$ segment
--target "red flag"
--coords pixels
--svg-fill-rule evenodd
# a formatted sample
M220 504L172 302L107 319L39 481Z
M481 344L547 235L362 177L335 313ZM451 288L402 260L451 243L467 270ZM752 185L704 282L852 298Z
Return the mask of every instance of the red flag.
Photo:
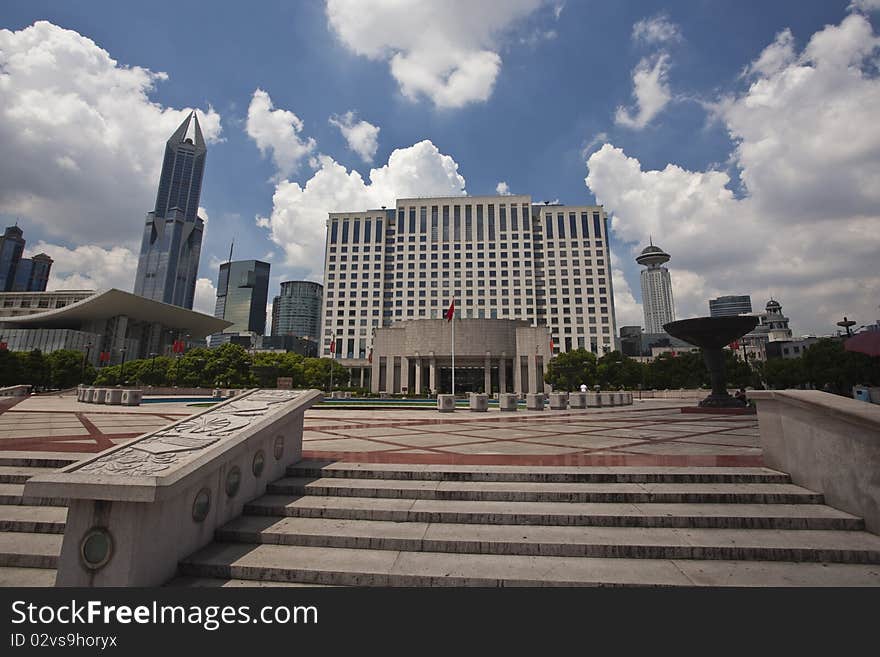
M332 357L335 357L336 345L335 337L331 339L330 348L330 352Z
M739 346L738 341L735 341L731 343L730 342L729 347L730 349L734 350L738 349Z
M8 350L8 346L7 342L0 342L0 350L4 351Z
M451 321L454 317L455 308L454 303L454 297L449 307L444 316L447 321Z
M100 352L99 361L102 362L109 362L110 358L110 352Z
M550 343L550 351L553 352L554 348L554 342L551 336Z
M368 362L371 363L372 363L373 353L372 347L369 352L368 358Z

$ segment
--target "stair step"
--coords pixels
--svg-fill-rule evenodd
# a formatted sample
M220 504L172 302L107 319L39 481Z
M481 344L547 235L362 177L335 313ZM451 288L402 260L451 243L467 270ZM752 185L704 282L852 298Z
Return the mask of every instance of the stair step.
M686 528L864 530L864 521L856 516L822 505L799 504L687 504L570 503L563 505L546 502L515 503L488 501L462 501L282 495L270 495L261 497L245 506L244 513L254 515L408 522L524 525L597 526L614 527L673 527Z
M682 484L592 483L475 482L400 480L285 477L269 485L266 492L273 494L293 494L327 496L490 501L525 502L610 502L649 503L653 502L678 503L727 503L822 504L824 500L822 495L792 484Z
M76 462L78 458L67 458L52 456L36 456L31 453L26 453L22 452L14 455L8 454L0 455L0 466L13 467L35 467L56 469L61 468Z
M10 484L0 483L0 505L19 505L42 506L67 506L67 500L62 498L42 498L29 496L25 496L24 492L25 484Z
M24 532L58 534L64 534L67 513L67 507L16 505L0 505L0 532Z
M180 566L180 574L198 577L363 586L510 586L515 585L616 586L880 586L880 566L856 564L824 564L756 561L639 559L465 554L271 545L250 545L214 543L183 561Z
M55 468L36 467L28 466L0 466L0 483L15 484L24 484L27 480L36 475L54 472Z
M319 547L455 553L615 558L687 559L802 561L848 563L880 563L880 537L865 532L697 529L498 525L348 520L341 519L241 516L216 531L216 540L228 542L259 543Z
M63 535L20 532L0 532L0 566L6 566L26 568L43 568L47 569L56 568L61 550Z
M452 481L486 482L493 481L551 483L791 483L789 475L767 468L753 467L731 468L657 467L560 467L448 465L378 464L350 462L302 461L288 468L290 477L313 478L329 478Z
M42 568L35 568L13 567L0 566L0 588L9 587L52 587L55 585L56 573L56 569Z
M200 577L183 575L174 578L164 585L171 587L288 587L322 587L326 585L323 585L293 582L282 582L242 579L231 579L207 577Z

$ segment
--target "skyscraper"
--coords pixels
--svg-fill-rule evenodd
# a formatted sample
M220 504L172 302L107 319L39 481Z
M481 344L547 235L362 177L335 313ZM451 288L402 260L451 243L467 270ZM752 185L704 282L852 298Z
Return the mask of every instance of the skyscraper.
M749 295L728 295L709 300L710 317L735 316L741 314L752 312L751 299Z
M640 276L646 333L664 333L664 324L674 321L675 317L674 305L670 275L668 269L663 266L671 257L660 248L652 244L652 240L648 247L644 248L636 260L638 264L647 266L641 272Z
M14 292L31 291L45 291L53 260L44 253L38 254L31 258L23 258L22 256L26 242L23 237L23 232L17 225L8 227L0 238L0 291Z
M217 298L214 316L234 323L223 332L227 333L250 332L261 336L265 331L270 263L253 260L225 262L220 266L217 289Z
M204 220L197 215L206 155L206 147L196 114L192 112L167 142L154 211L147 213L134 290L135 294L192 310L204 225Z
M375 328L389 326L397 320L442 318L454 296L457 318L518 319L550 328L554 353L585 349L600 355L614 349L615 325L606 217L601 206L565 206L557 204L533 204L530 195L422 198L397 199L396 208L329 214L325 258L325 283L321 353L329 356L331 343L346 366L367 366Z
M323 296L323 288L321 284L309 281L287 281L281 283L280 294L274 298L272 308L272 323L271 328L273 336L280 336L289 335L301 337L307 337L315 341L319 340L320 332L321 309Z

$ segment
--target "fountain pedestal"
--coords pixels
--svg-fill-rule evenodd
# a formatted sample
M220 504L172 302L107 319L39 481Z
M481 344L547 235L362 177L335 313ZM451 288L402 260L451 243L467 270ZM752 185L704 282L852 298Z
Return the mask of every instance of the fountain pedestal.
M700 402L699 406L705 408L742 408L746 406L744 402L731 396L727 391L726 380L724 347L754 329L759 320L756 316L741 315L729 317L704 317L675 321L664 325L664 330L671 335L702 349L705 363L709 372L712 388L712 393Z

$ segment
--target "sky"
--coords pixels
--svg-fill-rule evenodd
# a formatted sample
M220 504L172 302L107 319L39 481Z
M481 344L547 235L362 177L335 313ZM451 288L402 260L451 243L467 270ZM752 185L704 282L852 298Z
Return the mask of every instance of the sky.
M213 313L218 270L234 241L234 258L271 262L270 300L283 280L322 280L326 213L377 208L407 196L513 193L574 205L601 203L610 217L617 325L643 324L636 254L652 239L669 253L677 318L708 315L708 299L723 294L750 294L756 311L772 297L780 301L796 335L833 333L844 314L862 326L880 319L880 41L877 34L880 0L720 1L474 0L277 0L137 3L4 0L0 7L0 219L23 227L28 255L46 251L55 261L49 289L132 289L145 213L153 209L164 143L190 110L197 109L208 144L200 214L207 220L194 309Z

